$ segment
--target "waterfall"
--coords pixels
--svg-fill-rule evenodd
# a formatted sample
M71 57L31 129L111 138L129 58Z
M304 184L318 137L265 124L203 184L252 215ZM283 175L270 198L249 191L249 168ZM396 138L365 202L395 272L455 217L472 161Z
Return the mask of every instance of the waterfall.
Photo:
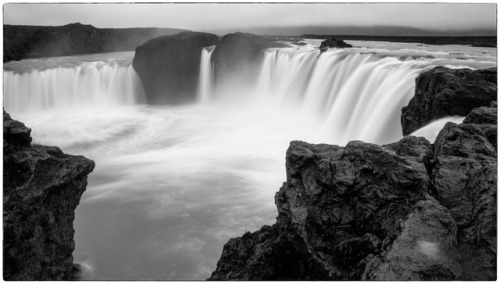
M388 143L401 139L400 111L414 95L415 78L421 73L437 65L457 68L471 66L484 68L494 66L490 58L464 61L439 53L432 53L443 58L429 56L428 52L346 49L331 50L321 53L315 48L274 48L266 50L257 74L257 83L251 86L227 83L226 93L214 88L213 64L209 61L215 46L202 48L197 89L197 102L204 105L236 103L234 109L255 107L293 110L295 116L314 117L321 122L322 132L331 133L334 138L329 143L343 144L355 139L376 143ZM145 96L141 81L131 66L133 53L95 55L91 58L79 56L10 62L4 66L4 105L7 111L26 112L39 110L64 109L71 107L132 105L144 102ZM222 81L228 78L217 78Z
M214 49L213 47L202 48L199 78L197 99L200 103L204 104L209 103L213 87L213 67L210 61L211 55Z
M111 105L129 105L144 102L144 91L140 80L131 65L126 66L98 61L96 62L85 62L78 65L69 67L61 66L49 69L34 69L26 72L4 71L4 106L9 111L20 112L60 108Z
M335 143L343 144L354 139L358 139L370 142L385 143L395 141L401 137L400 110L414 96L414 84L416 76L426 69L432 68L431 64L413 60L403 61L394 57L380 57L375 54L354 52L347 50L338 50L321 53L315 50L275 49L267 51L264 58L256 91L260 97L263 93L281 106L294 106L302 114L319 116L323 122L323 129L335 134Z

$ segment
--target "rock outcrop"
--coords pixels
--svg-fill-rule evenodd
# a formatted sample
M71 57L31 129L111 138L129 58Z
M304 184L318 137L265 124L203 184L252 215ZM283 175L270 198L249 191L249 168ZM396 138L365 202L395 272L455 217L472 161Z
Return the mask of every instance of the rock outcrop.
M496 214L497 168L496 127L496 109L474 109L463 124L446 124L433 145L424 138L408 136L396 143L381 146L353 140L344 147L320 144L316 145L295 141L291 143L286 156L287 180L274 198L278 211L277 224L262 227L259 231L232 239L225 245L216 269L209 280L441 280L496 280Z
M20 122L11 119L9 115L4 110L3 132L4 136L3 145L3 233L3 274L4 280L38 281L43 280L72 280L78 268L73 262L72 252L75 248L73 222L76 208L87 185L87 176L94 168L94 162L81 156L73 156L65 154L58 148L31 144L30 129Z
M325 52L329 48L348 48L353 47L352 45L348 44L341 39L339 39L332 37L332 38L322 41L319 48L321 52Z
M146 42L137 48L133 62L133 67L136 71L141 79L146 93L146 99L149 104L176 104L192 102L195 100L198 83L201 54L202 48L217 44L219 38L215 35L206 33L190 32L184 32L173 35L155 38Z
M421 74L416 78L415 95L410 101L408 106L402 108L401 122L403 131L403 135L408 135L416 130L437 119L448 116L467 116L472 109L483 106L489 106L491 102L497 100L497 68L477 70L463 69L450 69L439 66Z
M496 234L497 159L497 108L486 108L482 107L473 110L466 118L462 124L447 123L441 131L435 141L430 174L432 181L434 195L438 201L446 207L458 226L457 243L457 251L462 254L462 280L491 280L496 279L496 250L497 238Z
M4 25L4 53L3 62L28 58L63 56L94 53L122 51L133 51L138 46L147 40L158 36L175 34L184 31L179 29L157 28L98 29L90 25L85 25L78 23L74 23L62 26L30 26Z
M249 33L238 33L226 34L217 45L212 54L211 58L214 68L214 76L216 84L221 82L221 78L223 78L235 85L242 87L246 85L252 85L257 76L264 56L264 52L267 48L278 47L283 47L284 45L275 42L269 39Z

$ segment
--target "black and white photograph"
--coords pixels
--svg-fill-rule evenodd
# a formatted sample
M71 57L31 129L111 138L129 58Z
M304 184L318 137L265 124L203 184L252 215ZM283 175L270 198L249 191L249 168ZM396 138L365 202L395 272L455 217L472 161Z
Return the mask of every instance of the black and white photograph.
M3 281L495 281L497 277L497 2L43 2L3 2Z

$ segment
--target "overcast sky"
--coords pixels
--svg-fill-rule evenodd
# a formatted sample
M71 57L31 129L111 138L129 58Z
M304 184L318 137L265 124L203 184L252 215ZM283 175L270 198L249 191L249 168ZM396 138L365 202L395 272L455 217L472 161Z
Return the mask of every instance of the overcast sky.
M113 27L168 27L204 31L232 28L243 28L263 26L339 25L388 25L407 26L426 29L494 29L496 25L496 4L467 4L395 3L359 3L287 4L224 4L220 3L210 4L111 4L107 3L95 4L4 4L4 23L24 25L62 25L74 22L93 25L100 28Z

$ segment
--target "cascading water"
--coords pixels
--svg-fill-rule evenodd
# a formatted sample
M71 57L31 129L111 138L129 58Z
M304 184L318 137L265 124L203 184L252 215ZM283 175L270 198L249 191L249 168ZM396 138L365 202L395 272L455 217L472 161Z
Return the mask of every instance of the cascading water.
M199 78L197 99L199 103L204 104L209 103L213 87L213 66L210 61L211 55L214 50L214 47L208 47L202 49L201 59L200 66L200 73Z
M99 61L95 62L85 62L75 66L36 70L36 69L26 72L4 71L4 107L10 111L21 112L77 107L96 106L131 105L144 102L144 91L140 80L131 65L125 66Z
M414 78L425 69L431 68L418 61L402 61L392 57L381 58L373 54L361 54L346 50L339 50L331 52L326 52L320 55L319 51L305 51L289 49L267 51L257 89L261 97L263 92L268 96L275 98L279 104L288 106L293 105L306 114L319 116L323 122L324 130L335 134L333 143L344 144L353 139L360 139L371 142L384 143L394 141L401 137L401 128L399 124L400 109L412 98L414 90Z
M352 139L381 143L397 141L401 136L400 109L413 96L414 80L419 73L436 65L451 67L486 68L496 66L496 49L448 46L422 47L415 44L352 42L355 46L371 47L328 51L321 54L317 51L318 41L311 45L293 48L273 49L266 51L254 90L242 90L243 86L232 86L229 100L214 91L210 48L202 49L197 104L180 106L152 106L141 104L143 93L140 81L130 65L134 53L119 53L26 60L4 64L4 104L7 111L31 128L36 143L59 146L67 153L85 156L96 161L96 168L89 178L89 184L76 213L75 226L75 261L87 268L87 275L90 279L113 280L189 280L206 279L214 269L223 245L228 239L275 222L276 210L273 197L286 176L284 162L285 152L291 140L302 140L313 143L343 144ZM444 121L429 125L432 136ZM454 57L457 50L463 53L460 60Z

